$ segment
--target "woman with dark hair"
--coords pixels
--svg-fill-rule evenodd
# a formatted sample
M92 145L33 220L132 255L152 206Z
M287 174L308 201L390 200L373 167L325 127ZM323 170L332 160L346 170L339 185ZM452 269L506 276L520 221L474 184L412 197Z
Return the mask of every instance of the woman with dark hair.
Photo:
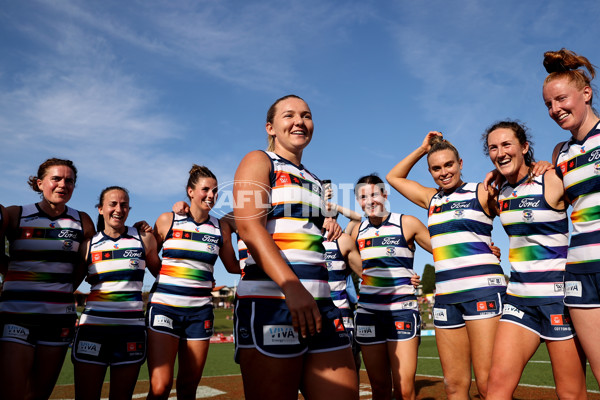
M238 231L248 250L243 276L238 286L235 314L236 360L240 363L246 399L297 399L299 388L309 399L358 399L358 384L348 335L344 328L340 311L335 307L331 298L321 233L324 217L323 189L319 180L301 164L303 152L312 139L313 129L312 113L306 102L297 96L291 95L278 99L267 112L266 130L269 138L269 151L252 151L244 157L235 173L234 194L235 203L234 212ZM337 224L332 224L325 229L337 231L342 231Z
M499 172L506 180L500 189L498 196L500 219L510 239L509 260L511 264L511 273L503 310L495 340L490 373L487 399L511 399L527 363L543 340L549 352L558 398L586 399L585 357L576 338L568 313L563 303L564 291L564 275L568 244L568 224L566 210L568 206L561 179L551 170L540 176L534 177L532 173L534 159L531 144L524 126L514 121L501 121L488 128L484 135L484 150Z
M572 206L571 219L573 226L568 250L565 275L565 294L564 303L568 308L576 331L596 379L600 382L600 348L597 344L597 333L600 326L600 290L599 286L600 266L597 249L600 242L600 118L593 107L593 92L591 81L595 76L595 69L588 59L569 50L562 50L545 52L543 64L549 74L545 79L543 86L543 97L550 116L562 129L570 132L571 136L568 141L560 143L555 147L553 155L557 175L562 179L568 201Z
M86 281L92 286L79 322L72 352L72 359L74 366L75 389L76 399L100 399L106 370L110 365L110 400L132 399L140 368L146 358L146 332L142 294L143 278L147 267L155 277L160 269L160 260L157 253L156 241L153 235L125 225L130 210L128 190L118 186L110 186L102 191L97 205L98 213L97 234L81 246L82 255L88 265Z
M75 308L73 291L78 268L83 268L79 253L80 244L94 235L93 223L87 214L67 207L76 183L77 171L71 160L52 158L39 165L37 176L30 177L28 182L33 190L41 195L41 201L29 205L8 207L5 211L6 233L10 246L10 257L0 302L0 398L11 399L33 398L40 399L49 397L58 378L68 347L72 340L77 316Z
M154 232L158 245L158 250L162 249L162 265L154 287L150 296L147 314L148 336L148 364L150 379L149 399L168 399L173 382L175 360L177 356L179 365L176 387L177 399L195 399L197 387L201 379L213 330L213 309L211 293L214 282L213 274L215 261L220 257L228 272L238 274L240 270L231 242L231 232L228 224L221 224L219 220L209 214L217 198L218 187L215 175L205 166L193 165L189 173L187 192L190 203L189 214L181 215L171 212L162 214L156 221Z
M436 273L436 292L433 312L437 346L443 371L446 393L449 399L469 398L472 365L478 390L481 396L485 397L495 334L502 309L503 296L506 289L504 274L497 257L492 253L491 244L492 219L498 214L495 194L485 190L483 184L463 182L461 175L462 161L456 148L442 136L441 132L431 131L426 136L421 145L395 166L386 177L390 185L415 204L429 211L428 223ZM427 154L428 169L437 187L426 187L407 177L414 165Z
M352 237L356 240L362 260L362 278L359 289L359 296L355 324L355 339L360 345L375 400L396 398L416 399L415 380L421 321L415 291L411 279L416 275L413 269L415 242L427 251L431 252L430 238L426 228L418 219L412 216L393 213L386 210L387 195L383 182L379 176L372 174L360 178L355 185L355 195L367 218L353 229Z

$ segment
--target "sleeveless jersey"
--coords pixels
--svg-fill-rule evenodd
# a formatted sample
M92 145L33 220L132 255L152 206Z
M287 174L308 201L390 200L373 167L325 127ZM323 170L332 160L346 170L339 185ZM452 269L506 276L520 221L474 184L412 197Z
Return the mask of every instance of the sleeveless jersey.
M410 281L413 273L414 250L409 248L404 235L401 220L402 214L390 213L380 226L373 226L367 218L360 224L357 240L357 244L363 261L362 265L363 269L362 279L359 290L359 307L366 309L387 311L405 309L417 309L415 291Z
M324 258L323 238L321 232L323 217L322 187L319 180L301 165L298 166L272 152L266 152L272 163L270 172L271 202L267 218L266 229L278 247L283 258L305 287L317 300L330 298L330 288L328 282L328 274ZM248 254L243 276L237 288L237 298L270 298L284 299L284 295L278 285L270 279L261 267L257 265L252 254Z
M330 241L324 240L323 245L325 249L325 259L327 267L332 300L337 308L344 309L350 309L347 292L347 278L349 271L344 258L339 248L338 240ZM324 239L327 237L324 234Z
M196 223L191 216L182 216L174 214L173 222L163 245L161 270L150 298L151 303L173 307L173 311L183 314L188 314L196 312L198 307L212 304L212 293L214 265L218 257L220 248L222 244L222 237L219 220L212 216L201 223Z
M80 318L79 325L145 325L143 308L142 289L145 270L145 250L137 228L128 227L126 233L115 239L108 236L101 232L97 233L92 239L88 255L88 275L87 280L91 287L89 296L87 297L86 306Z
M557 174L562 178L567 197L572 206L571 219L573 225L567 259L566 270L572 273L600 273L600 257L598 253L598 246L600 242L600 126L596 125L588 134L582 142L572 139L563 145L557 159Z
M75 314L73 279L74 269L79 262L79 247L83 240L83 229L79 212L67 207L61 216L50 218L36 203L21 207L17 237L10 244L10 259L1 297L0 312L25 315L42 314Z
M436 301L442 304L449 304L463 302L505 291L505 278L497 257L493 255L489 246L491 244L492 218L483 211L477 196L478 183L465 183L450 194L440 191L433 196L429 208L428 226L433 250L436 285Z
M564 274L568 244L568 222L565 210L557 210L548 205L544 197L544 176L539 176L529 183L527 176L513 187L507 181L500 190L499 195L500 220L510 239L509 260L511 264L511 275L507 290L512 302L524 305L538 305L561 301L564 296Z

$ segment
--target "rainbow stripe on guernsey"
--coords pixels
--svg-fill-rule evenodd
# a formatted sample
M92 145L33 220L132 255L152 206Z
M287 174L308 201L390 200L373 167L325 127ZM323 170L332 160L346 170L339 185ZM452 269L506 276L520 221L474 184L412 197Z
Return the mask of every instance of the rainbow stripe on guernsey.
M428 225L433 251L436 281L436 302L447 304L463 302L505 291L505 278L497 258L493 255L489 246L491 244L492 218L483 211L477 196L478 183L466 183L447 195L442 190L434 195L430 203Z
M325 249L325 259L328 272L331 296L335 306L341 309L350 309L347 292L347 277L349 274L349 270L346 264L346 262L339 248L338 240L330 241L325 240L327 236L323 235L324 240L323 244Z
M562 146L557 159L557 174L562 177L567 197L573 208L571 219L573 226L568 252L566 270L572 273L596 273L600 272L600 172L600 126L596 125L581 142L571 139Z
M153 304L157 304L172 307L173 311L184 315L196 312L197 308L212 304L212 295L214 265L218 257L222 242L222 237L219 220L212 216L201 223L196 223L191 216L182 216L174 214L173 222L163 245L162 260L162 266L156 284L149 301Z
M322 243L321 229L323 222L323 211L322 188L319 180L301 165L298 166L272 152L265 152L271 160L270 184L271 188L271 204L267 219L266 228L279 248L283 258L298 277L304 286L317 300L330 298L330 290L324 256L325 250ZM248 254L241 281L238 286L236 295L240 298L263 298L284 299L284 295L279 286L268 277L250 254Z
M248 251L247 246L244 242L239 236L240 235L236 234L237 238L238 251L238 255L239 263L241 271L241 274L242 278L244 274L244 270L248 256Z
M19 222L18 237L10 243L10 260L5 278L0 304L0 313L29 315L34 319L36 314L75 314L75 310L72 281L75 266L79 261L79 247L83 240L83 230L79 211L67 207L64 213L52 219L35 204L21 206Z
M500 190L498 200L500 211L500 219L506 232L509 236L509 260L511 264L511 275L506 294L511 297L511 303L526 305L536 305L547 304L562 300L564 296L564 275L568 244L568 223L566 211L552 208L546 201L544 195L544 176L539 176L528 182L529 177L525 177L513 187L507 181Z
M360 226L357 238L357 243L363 262L363 269L362 280L360 284L358 307L362 309L387 311L405 309L417 309L415 291L410 281L413 272L414 250L409 248L404 236L402 226L402 214L390 213L380 226L373 226L368 219L363 221Z
M142 289L145 270L145 250L139 233L136 228L128 227L126 232L118 238L113 239L102 232L97 233L92 239L87 259L88 263L88 275L87 280L91 287L89 296L87 297L86 306L80 318L79 325L120 325L145 326L142 293Z

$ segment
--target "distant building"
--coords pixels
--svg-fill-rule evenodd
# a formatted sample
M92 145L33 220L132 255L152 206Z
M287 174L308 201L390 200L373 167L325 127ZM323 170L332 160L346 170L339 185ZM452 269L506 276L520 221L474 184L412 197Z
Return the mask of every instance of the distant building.
M235 294L235 289L227 286L218 286L213 289L211 293L213 297L213 306L216 308L231 308L233 305L231 301Z

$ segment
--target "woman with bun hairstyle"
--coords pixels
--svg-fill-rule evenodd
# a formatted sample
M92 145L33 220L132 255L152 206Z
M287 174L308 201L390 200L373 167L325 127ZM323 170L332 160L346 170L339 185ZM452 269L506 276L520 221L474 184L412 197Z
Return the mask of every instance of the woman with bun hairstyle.
M248 250L243 276L237 288L235 313L236 359L240 364L246 399L297 399L299 387L307 399L358 399L358 385L350 343L340 311L334 306L328 282L328 272L325 264L322 227L332 233L328 239L337 239L342 229L335 223L324 224L324 199L320 180L302 165L303 152L312 139L314 127L310 108L304 100L294 94L277 99L267 112L266 126L269 142L268 151L252 151L243 158L235 174L234 193L234 214L239 233Z
M10 246L10 256L0 303L0 399L45 399L49 398L60 372L68 347L72 340L77 316L74 301L74 285L79 268L83 268L79 252L80 245L95 234L93 223L88 215L67 206L75 186L78 171L70 160L51 158L41 164L36 175L30 177L28 182L32 189L41 195L41 201L30 205L8 207L5 211L6 233Z
M552 169L540 176L533 177L533 149L524 126L514 121L501 121L488 128L484 135L484 150L505 180L499 191L498 198L501 222L510 239L509 260L511 264L511 273L503 310L495 340L488 386L487 399L511 399L527 363L544 340L549 351L558 399L586 399L585 357L577 340L567 310L563 303L564 291L564 274L568 244L568 223L566 211L568 205L561 180Z
M211 293L214 283L214 263L220 258L229 273L240 274L239 265L232 246L230 227L209 214L217 198L218 186L216 177L206 166L192 165L186 187L190 205L189 214L181 215L170 212L161 214L156 222L154 231L159 251L162 247L162 266L150 296L147 314L148 336L148 365L150 377L150 390L147 399L168 399L173 384L174 366L177 356L179 365L176 387L177 399L195 399L197 387L201 379L213 330L214 317Z
M157 253L156 241L153 235L125 225L130 210L128 190L118 186L110 186L101 192L97 206L98 212L97 234L81 246L82 254L88 265L86 281L91 285L85 308L80 318L72 350L72 359L74 366L75 394L77 399L100 399L106 370L110 365L110 400L132 399L140 368L146 357L146 330L142 294L143 278L147 267L155 277L160 269L160 260Z
M557 175L562 179L568 201L572 206L571 219L573 227L568 250L565 277L565 294L564 303L568 307L576 332L588 359L596 380L600 381L600 348L597 344L597 334L600 327L600 261L598 255L598 247L600 240L600 130L598 113L593 108L593 90L590 82L595 76L595 69L588 59L569 50L564 49L557 51L549 51L544 54L544 66L549 74L545 79L543 87L543 97L550 116L562 129L570 132L571 137L568 141L560 143L554 148L553 157Z
M386 208L387 195L384 184L379 176L372 174L360 178L355 185L355 195L367 218L353 228L352 237L356 241L362 261L362 271L355 325L355 339L360 344L372 391L374 400L401 399L416 399L415 380L421 321L415 291L412 280L416 275L413 269L414 251L417 243L426 251L431 252L431 243L427 229L416 217L389 212Z
M502 299L506 289L504 274L497 257L491 251L492 220L498 213L495 195L485 190L482 184L463 182L461 175L462 161L455 147L443 137L441 132L431 131L425 137L421 145L395 166L386 177L391 186L415 204L428 210L428 224L434 259L436 283L435 302L433 312L437 346L443 371L446 393L449 399L469 399L472 364L478 391L485 398L495 333L502 309ZM437 187L427 187L407 178L411 168L427 154L428 168Z

